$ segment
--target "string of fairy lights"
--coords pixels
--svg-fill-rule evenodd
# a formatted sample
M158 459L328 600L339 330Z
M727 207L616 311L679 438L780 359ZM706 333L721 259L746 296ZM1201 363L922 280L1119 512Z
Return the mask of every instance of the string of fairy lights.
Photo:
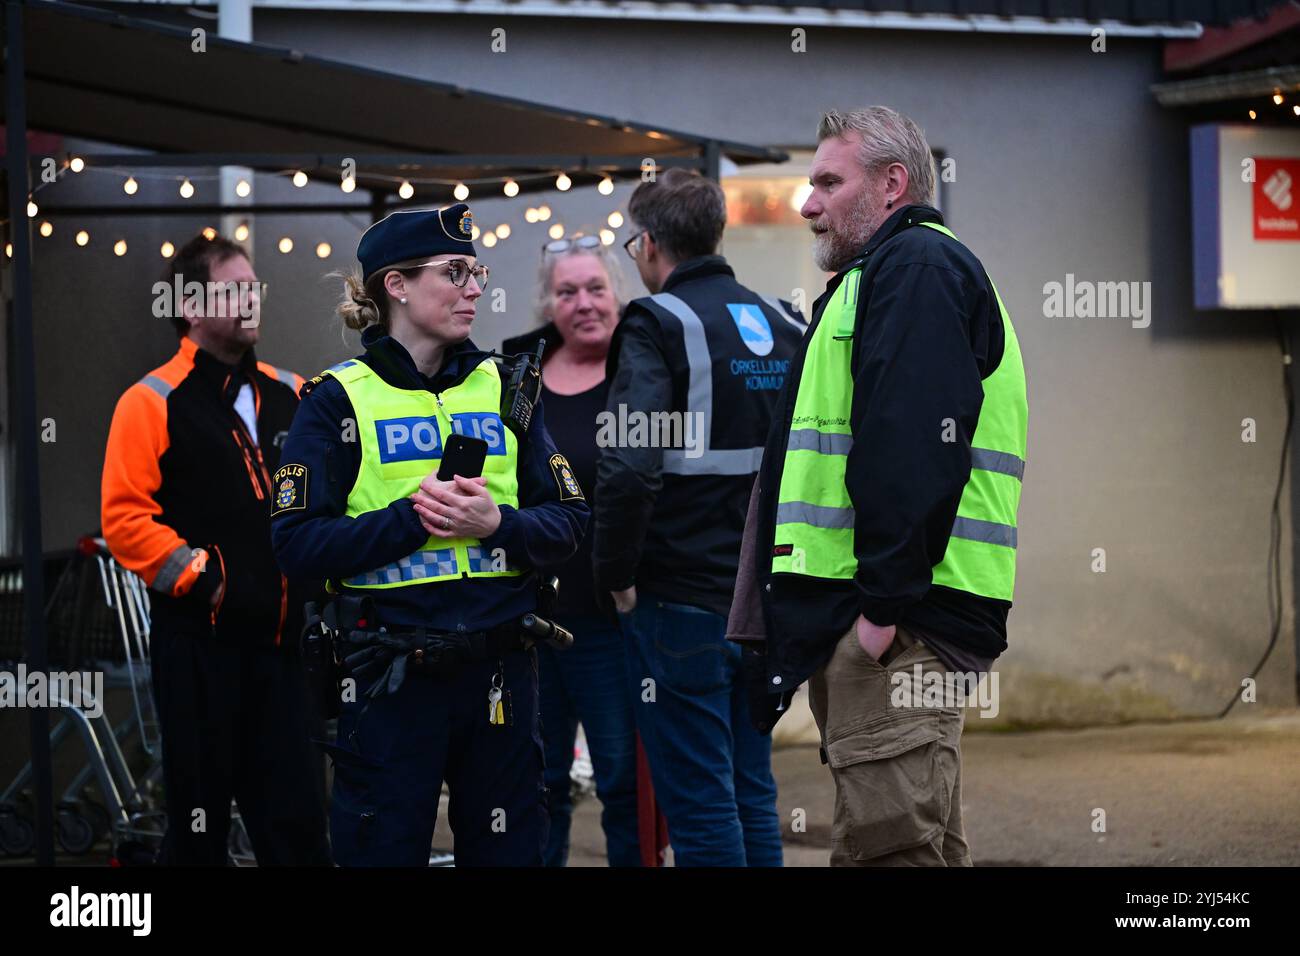
M1272 105L1279 107L1284 106L1286 101L1285 97L1281 89L1275 89L1271 97ZM1249 119L1253 121L1257 120L1260 112L1253 108L1249 108L1247 112ZM1294 116L1300 117L1300 102L1296 102L1291 105L1291 110Z
M397 184L396 193L403 200L413 199L417 185L452 187L452 194L457 201L467 201L473 191L486 198L484 187L508 198L517 197L522 183L536 183L553 179L555 191L566 192L573 188L573 179L562 171L526 176L459 180L413 177L408 178L374 174L371 179ZM200 193L196 183L221 182L221 174L186 174L148 173L111 166L89 166L82 157L71 156L58 169L58 179L68 173L79 174L87 171L114 176L120 180L122 190L128 197L137 195L142 181L154 180L174 183L181 200L192 200ZM525 209L524 218L528 224L550 223L546 232L552 240L566 238L566 227L559 221L552 222L553 210L545 203ZM487 249L510 238L514 231L508 222L502 222L487 231L473 226L472 237ZM606 226L599 229L598 235L603 245L612 245L616 238L614 231L624 224L624 215L616 208L606 216ZM305 188L311 180L303 169L285 169L261 174L289 179L296 188ZM34 220L41 216L36 194L52 183L43 183L30 193L27 208L28 218ZM246 176L235 183L235 194L243 200L252 195L253 184ZM297 246L293 237L284 234L275 243L280 254L290 254ZM238 242L246 242L250 234L249 221L243 220L235 228L231 237ZM606 197L614 192L614 180L606 174L596 184L597 192ZM87 247L91 242L90 230L78 227L72 236L77 247ZM351 194L357 187L355 174L341 178L338 188L345 194ZM318 241L313 248L318 259L327 259L333 252L330 242ZM53 237L55 226L47 217L38 223L37 232L43 238ZM128 253L128 242L119 236L112 244L113 254L121 258ZM158 251L162 258L169 259L175 255L175 245L169 240L162 243ZM210 225L200 231L209 241L217 236L217 230ZM5 255L12 258L12 243L6 243Z

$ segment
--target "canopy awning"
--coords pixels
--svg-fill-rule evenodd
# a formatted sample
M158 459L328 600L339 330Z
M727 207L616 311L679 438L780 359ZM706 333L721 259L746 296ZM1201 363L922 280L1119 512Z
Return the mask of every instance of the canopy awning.
M784 152L668 129L647 122L585 113L303 54L297 50L229 40L207 33L205 52L196 53L196 38L184 28L49 0L36 0L26 7L28 127L151 151L157 156L85 157L89 165L128 162L132 165L243 166L263 170L301 169L311 177L338 184L344 159L356 161L356 186L381 194L394 193L403 180L412 180L420 202L445 202L454 183L513 178L523 191L554 188L555 174L564 170L578 187L608 176L634 179L648 157L658 166L686 165L715 175L722 156L739 165L786 160Z

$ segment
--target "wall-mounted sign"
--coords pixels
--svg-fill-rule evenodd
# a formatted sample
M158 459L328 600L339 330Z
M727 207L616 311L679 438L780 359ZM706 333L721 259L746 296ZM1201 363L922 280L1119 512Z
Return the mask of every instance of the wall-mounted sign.
M1281 240L1300 241L1300 158L1255 157L1255 184L1253 208L1254 238L1258 240Z
M1191 129L1191 170L1195 304L1198 309L1243 308L1292 308L1300 306L1300 129L1236 124L1207 124Z

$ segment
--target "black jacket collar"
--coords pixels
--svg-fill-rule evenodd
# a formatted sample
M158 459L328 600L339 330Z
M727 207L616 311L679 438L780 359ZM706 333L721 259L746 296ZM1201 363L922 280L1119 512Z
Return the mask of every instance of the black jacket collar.
M718 255L709 255L692 258L679 263L663 282L662 291L667 292L674 286L703 277L718 275L724 275L734 278L734 272L723 257Z
M254 349L250 347L236 364L232 365L224 362L211 353L196 345L193 360L195 369L202 379L221 391L225 399L232 404L243 384L247 383L256 387L254 377L257 370L257 360Z
M362 343L366 350L365 360L386 382L397 387L412 390L419 389L440 392L458 384L491 353L482 351L469 338L445 350L442 366L434 376L428 377L420 373L407 349L377 326L370 326L362 332Z
M932 207L921 204L908 204L895 211L875 232L860 255L846 269L858 264L860 260L870 255L884 242L906 229L923 222L931 222L944 223L941 213Z
M908 228L924 222L936 222L943 225L942 213L932 207L921 204L908 204L895 211L876 231L868 241L861 253L843 266L828 282L826 288L813 304L814 314L819 314L821 303L831 295L849 271L863 264L875 251L879 246Z

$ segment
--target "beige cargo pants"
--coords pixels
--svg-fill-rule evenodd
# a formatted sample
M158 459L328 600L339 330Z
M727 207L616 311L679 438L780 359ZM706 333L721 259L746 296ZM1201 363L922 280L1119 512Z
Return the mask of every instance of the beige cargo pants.
M971 866L971 859L962 824L960 740L965 711L958 707L895 706L891 704L892 674L935 671L946 673L946 666L913 634L899 625L894 641L877 662L861 648L853 628L841 637L830 661L809 680L809 700L836 788L830 859L831 866Z

